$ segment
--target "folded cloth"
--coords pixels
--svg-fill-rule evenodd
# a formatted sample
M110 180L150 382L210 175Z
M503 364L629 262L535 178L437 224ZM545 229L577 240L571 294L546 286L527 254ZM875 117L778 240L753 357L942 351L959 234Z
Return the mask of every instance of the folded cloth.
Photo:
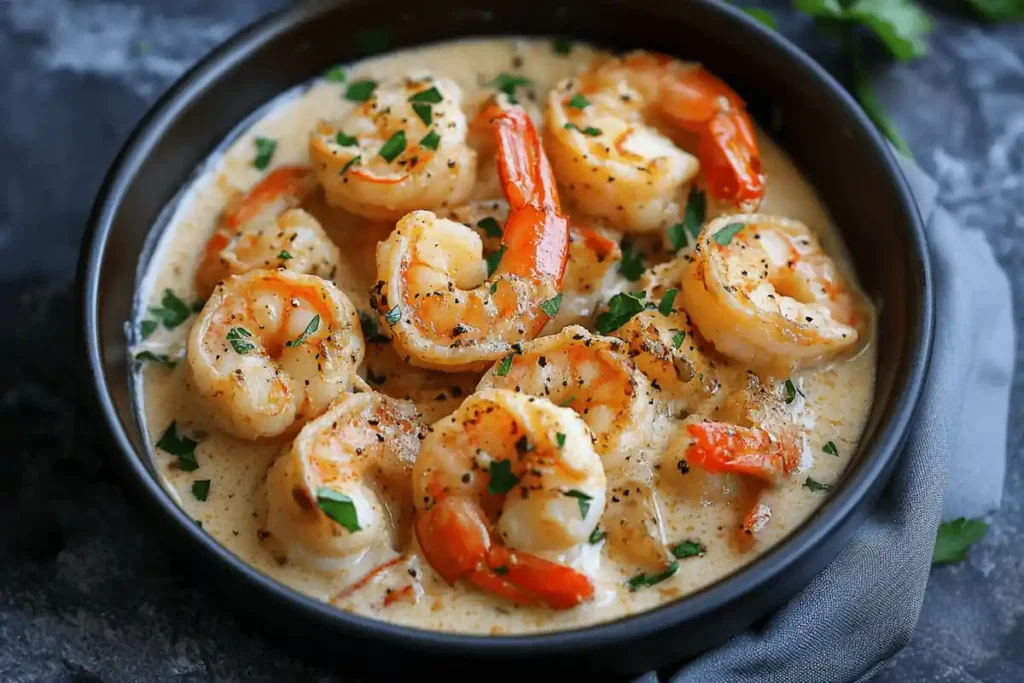
M940 519L984 515L999 508L1005 467L1009 395L1013 372L1015 343L1010 286L982 233L959 226L947 212L936 206L937 184L908 159L899 158L926 225L933 270L936 300L935 338L930 370L904 453L876 507L837 558L789 603L755 629L738 635L719 648L697 658L663 680L720 683L745 682L850 681L869 678L910 640L918 619L928 579L935 536ZM636 683L656 683L660 677L651 671Z

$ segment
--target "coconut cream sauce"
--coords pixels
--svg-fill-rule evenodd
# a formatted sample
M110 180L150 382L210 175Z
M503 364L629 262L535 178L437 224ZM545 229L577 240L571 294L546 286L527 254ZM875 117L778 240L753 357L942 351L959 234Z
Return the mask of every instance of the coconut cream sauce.
M802 468L789 482L766 494L773 517L750 550L739 550L733 540L741 510L727 503L738 494L730 477L710 477L693 468L675 495L663 495L665 531L670 543L696 539L707 549L703 556L680 559L678 573L661 583L631 592L625 583L639 568L615 563L598 545L586 546L563 558L595 576L595 600L566 611L514 607L467 586L448 587L419 556L394 567L377 583L367 585L340 599L335 596L396 553L383 544L342 574L321 573L283 556L263 530L263 477L286 442L246 443L216 432L186 387L187 366L181 361L173 370L152 362L141 365L139 381L142 411L151 445L156 443L174 420L179 434L197 439L198 470L182 472L175 457L154 446L151 453L169 491L203 529L234 554L269 576L304 593L351 611L424 629L495 634L561 630L641 612L711 584L749 562L799 526L829 495L803 486L807 476L824 483L837 482L857 444L870 406L875 372L874 344L870 341L856 357L794 376L799 392L791 407L810 434ZM338 119L353 105L342 97L346 84L318 80L305 88L282 96L218 158L214 158L182 196L140 286L138 324L169 288L184 301L193 301L192 275L220 210L233 193L251 188L265 173L252 166L257 135L278 141L271 166L308 162L308 133L320 119ZM577 42L569 56L558 55L545 40L483 39L433 45L365 60L346 69L348 83L361 78L381 79L424 69L453 78L464 90L470 107L494 91L484 85L502 71L532 78L535 85L519 95L538 123L544 94L561 79L585 69L594 51ZM452 412L473 388L479 376L427 372L405 366L387 344L370 344L360 373L377 391L416 401L428 423ZM843 246L814 190L775 144L759 132L768 192L760 211L802 220L818 232L828 253L849 273ZM368 292L375 279L375 246L394 226L366 223L315 202L309 208L341 248L342 266L334 280L360 310L369 312ZM173 330L159 329L132 349L181 356L191 319ZM566 296L557 320L550 322L547 332L571 322L592 320L594 298ZM602 301L633 284L619 278L595 298ZM207 499L201 502L193 492L194 481L210 481ZM481 180L475 199L494 198L493 183ZM680 453L665 455L664 466L674 470ZM831 440L838 456L822 451Z

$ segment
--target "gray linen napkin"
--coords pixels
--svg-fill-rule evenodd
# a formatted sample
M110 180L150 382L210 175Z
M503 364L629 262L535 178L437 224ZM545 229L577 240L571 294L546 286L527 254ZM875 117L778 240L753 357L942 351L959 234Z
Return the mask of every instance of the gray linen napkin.
M985 515L999 507L1004 476L1009 395L1014 363L1014 332L1009 283L982 234L959 226L947 212L936 206L936 184L908 159L899 158L926 224L936 289L936 331L931 367L906 450L878 504L844 550L810 584L759 628L736 636L721 647L695 659L669 678L672 683L839 681L866 680L909 641L916 625L928 580L933 544L940 519ZM659 677L651 671L635 683L657 683ZM946 490L947 480L957 484Z

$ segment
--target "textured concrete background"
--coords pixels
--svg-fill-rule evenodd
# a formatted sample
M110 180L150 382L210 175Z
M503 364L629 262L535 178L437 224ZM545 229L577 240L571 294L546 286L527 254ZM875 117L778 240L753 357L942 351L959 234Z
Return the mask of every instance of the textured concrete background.
M332 681L341 679L304 665L249 628L186 577L179 557L164 547L119 487L99 446L98 426L82 418L89 388L75 381L78 335L71 289L80 235L92 198L119 145L156 96L179 74L214 45L257 16L284 4L281 0L240 3L197 0L99 2L92 0L0 0L0 308L7 316L0 335L0 435L5 445L0 464L0 681ZM984 228L1011 277L1018 301L1024 285L1024 26L984 27L966 17L941 11L928 58L911 64L886 66L875 74L879 93L908 139L919 162L941 181L941 201L965 224ZM1019 681L1024 679L1024 549L1021 539L1024 462L1020 448L1024 431L1024 373L1015 382L1008 476L1003 506L989 534L964 565L934 570L914 642L882 670L879 680ZM781 11L783 31L830 67L835 65L831 46L803 19Z

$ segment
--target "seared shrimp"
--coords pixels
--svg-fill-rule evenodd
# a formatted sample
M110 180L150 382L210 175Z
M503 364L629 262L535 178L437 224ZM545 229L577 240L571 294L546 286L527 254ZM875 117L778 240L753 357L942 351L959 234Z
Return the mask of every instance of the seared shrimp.
M512 210L502 232L502 248L491 261L493 274L489 277L482 255L482 241L473 229L423 210L406 215L377 250L378 283L371 290L371 302L383 323L389 326L393 344L410 363L421 367L451 371L482 369L509 351L512 344L535 337L550 318L542 304L556 296L564 273L568 248L568 221L560 211L555 182L532 123L520 107L502 110L495 105L490 115L497 134L498 161L505 197Z
M854 295L841 276L835 263L825 254L815 235L802 222L763 214L744 214L721 217L707 224L698 239L694 257L687 267L682 288L682 303L701 333L722 353L736 360L784 373L794 368L820 361L852 348L858 341L859 314Z
M402 535L412 520L411 474L423 426L419 424L413 403L395 400L372 391L342 395L321 416L307 423L268 472L265 488L268 503L267 526L273 538L285 548L289 557L324 570L333 570L374 547L402 551L409 539Z
M279 268L330 278L340 261L338 249L313 217L298 208L315 188L315 179L307 167L288 166L278 168L271 172L249 191L234 198L223 211L212 236L208 241L194 278L197 294L207 298L218 283L230 275L236 275L260 268Z
M414 500L417 507L416 534L427 561L451 585L463 578L478 588L520 603L565 610L593 597L593 586L588 575L530 552L563 552L586 542L604 511L606 480L600 458L594 450L587 426L573 411L540 398L524 396L508 390L489 389L473 393L454 414L434 424L423 443L413 471Z
M331 283L316 277L285 271L257 270L222 281L201 311L188 337L187 357L191 373L191 381L219 427L240 438L252 439L282 435L323 412L333 399L350 388L365 352L357 311L347 297Z
M461 109L462 91L452 80L423 75L380 84L369 98L338 123L321 122L310 137L310 154L317 177L324 189L327 202L357 215L376 220L396 220L415 209L435 209L468 199L476 175L477 155L467 144L467 120Z

